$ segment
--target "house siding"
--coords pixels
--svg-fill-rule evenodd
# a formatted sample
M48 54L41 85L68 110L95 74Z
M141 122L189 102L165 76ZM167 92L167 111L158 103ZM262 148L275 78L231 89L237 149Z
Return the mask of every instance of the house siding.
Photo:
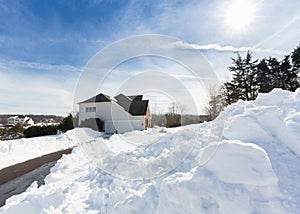
M110 133L114 132L123 133L127 131L137 130L141 130L145 129L145 116L133 116L124 110L124 108L113 102L98 102L96 103L80 103L79 106L79 126L82 121L83 121L87 119L94 118L98 118L105 122L105 127L106 125L105 131L106 133ZM86 108L90 108L91 107L96 107L96 112L86 112ZM126 123L123 121L127 121L127 124L130 124L130 120L132 125L128 126L128 128L124 128ZM115 128L114 130L111 126L111 124L114 124ZM121 127L120 130L118 130L118 127ZM136 122L139 121L141 122ZM107 126L109 125L110 127Z

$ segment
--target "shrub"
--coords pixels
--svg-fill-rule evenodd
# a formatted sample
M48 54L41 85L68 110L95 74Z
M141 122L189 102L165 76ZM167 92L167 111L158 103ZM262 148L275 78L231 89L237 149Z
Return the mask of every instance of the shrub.
M87 119L81 122L80 127L85 127L90 128L96 131L100 131L100 132L104 131L104 125L103 121L98 118L94 119L95 118L90 118L88 119Z
M0 140L10 140L22 138L24 137L23 132L24 132L24 128L19 124L16 125L12 127L8 127L1 129L0 130Z
M57 133L57 128L55 126L51 125L47 126L32 126L28 128L24 131L24 135L26 138L42 136L49 135L53 135Z
M65 117L57 127L57 129L62 131L65 132L69 130L74 129L73 118L74 117L70 114L66 117Z
M165 114L165 116L167 121L166 126L167 127L176 127L181 126L181 116L180 114L176 114L169 113Z

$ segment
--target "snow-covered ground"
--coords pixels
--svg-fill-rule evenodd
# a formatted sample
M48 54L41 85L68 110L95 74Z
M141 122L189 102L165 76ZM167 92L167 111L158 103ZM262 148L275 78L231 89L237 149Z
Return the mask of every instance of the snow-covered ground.
M86 133L91 140L95 137L101 136L101 133L94 132L89 129L80 129L78 130L71 130L64 134L32 138L25 138L16 140L0 141L0 169L31 159L54 152L74 147L74 146L78 145L78 141L75 133Z
M252 102L239 102L228 107L224 112L225 120L220 142L206 143L211 139L210 132L213 123L206 123L171 129L156 128L142 132L134 132L121 135L115 135L108 139L97 138L91 141L95 133L86 129L77 129L62 136L67 141L77 141L81 146L76 147L70 155L64 155L51 170L50 174L44 179L46 184L38 188L35 182L24 193L11 197L0 210L5 213L187 213L300 213L300 89L293 93L280 90L273 90L270 94L259 95L258 99ZM211 154L204 163L203 155Z

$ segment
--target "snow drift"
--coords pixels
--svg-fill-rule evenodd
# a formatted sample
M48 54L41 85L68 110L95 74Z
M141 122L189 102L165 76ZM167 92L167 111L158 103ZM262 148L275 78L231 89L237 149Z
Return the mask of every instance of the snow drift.
M51 153L74 147L74 146L78 145L77 135L75 133L79 134L87 140L91 140L95 137L98 137L102 135L101 133L93 131L89 129L77 129L66 132L68 133L43 137L27 138L20 139L16 140L0 141L0 169L14 165L18 163L21 163L27 160L32 159Z
M74 149L72 154L63 156L51 170L50 174L44 179L46 184L38 188L35 182L24 193L11 197L0 211L6 213L169 213L296 213L300 211L300 131L300 89L293 93L276 89L268 94L262 94L253 102L239 102L228 107L224 112L226 117L223 133L222 140L213 144L207 144L210 132L211 123L206 123L173 129L165 129L157 128L143 132L134 132L123 135L115 135L108 140L99 138ZM201 155L217 145L216 150L205 165L198 164ZM71 133L75 136L88 136L92 134L79 129ZM130 142L140 142L135 144Z

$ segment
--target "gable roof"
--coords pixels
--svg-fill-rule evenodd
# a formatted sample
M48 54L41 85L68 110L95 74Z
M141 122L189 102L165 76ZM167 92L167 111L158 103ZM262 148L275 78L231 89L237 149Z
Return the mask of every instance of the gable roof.
M143 96L144 95L132 95L127 97L131 98L129 99L136 100L142 100Z
M114 97L116 99L117 103L118 104L124 108L124 110L131 114L133 116L141 116L146 115L148 104L149 101L147 100L142 100L143 96L144 95L137 95L127 96L123 94L120 94Z
M80 102L81 103L88 103L103 102L111 102L111 100L110 96L106 95L102 93L101 93L97 95L84 101Z
M117 103L121 106L128 112L130 111L130 106L132 102L132 99L127 96L124 95L124 94L120 94L114 97Z
M147 111L149 100L143 100L143 95L135 95L127 96L123 94L120 94L112 98L109 96L102 93L99 94L82 102L79 103L86 103L105 102L109 102L114 101L119 105L127 112L133 116L145 116Z

